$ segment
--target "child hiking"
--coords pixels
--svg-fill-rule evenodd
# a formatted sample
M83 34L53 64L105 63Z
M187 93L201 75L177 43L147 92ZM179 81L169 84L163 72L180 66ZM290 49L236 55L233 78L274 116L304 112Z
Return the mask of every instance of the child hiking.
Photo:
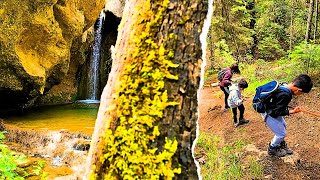
M228 99L228 106L232 108L232 112L233 116L234 126L237 127L242 124L248 123L249 121L243 118L244 114L245 108L243 104L243 100L242 91L249 86L245 79L241 79L238 84L232 84L229 89L230 91ZM239 120L238 122L237 115L237 109L239 109L240 114L239 118Z
M222 70L223 74L221 74L221 79L220 79L218 74L218 78L220 81L219 85L221 90L222 90L225 96L224 100L225 102L225 108L223 109L228 110L230 108L227 101L229 94L229 88L228 88L231 84L232 80L231 79L234 73L240 74L240 70L239 69L238 64L232 64L231 66Z
M301 110L299 106L293 109L289 110L288 105L292 99L292 95L296 96L305 93L309 93L313 85L311 78L305 74L301 74L294 79L290 84L281 84L280 87L275 90L265 103L266 111L261 114L267 125L271 130L273 132L274 136L269 145L267 150L269 155L281 157L292 154L294 152L288 148L287 144L284 139L286 136L286 128L287 124L283 117L284 116L300 112Z

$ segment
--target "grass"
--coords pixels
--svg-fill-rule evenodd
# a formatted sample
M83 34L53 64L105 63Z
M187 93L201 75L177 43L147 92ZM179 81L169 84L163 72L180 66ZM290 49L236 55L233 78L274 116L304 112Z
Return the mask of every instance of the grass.
M227 144L223 144L218 136L209 133L201 132L198 138L197 145L195 151L196 156L203 154L207 157L205 165L200 165L201 169L201 175L203 179L208 180L215 180L246 179L250 179L261 178L263 175L263 168L261 164L256 161L254 157L244 157L244 150L245 144L243 140L237 140L233 142Z

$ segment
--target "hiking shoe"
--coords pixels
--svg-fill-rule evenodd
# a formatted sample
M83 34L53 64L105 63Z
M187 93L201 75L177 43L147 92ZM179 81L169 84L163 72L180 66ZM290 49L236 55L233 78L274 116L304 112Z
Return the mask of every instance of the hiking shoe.
M293 154L293 150L292 150L289 148L288 147L286 142L284 141L280 143L280 148L286 151L287 154L289 155Z
M229 111L230 109L230 107L226 107L225 106L224 111Z
M245 124L249 122L250 121L243 118L242 118L240 119L239 120L239 124Z
M272 156L283 157L287 155L287 152L283 149L280 148L280 146L276 147L272 147L270 144L267 151L268 153L268 155Z
M240 125L238 121L237 123L234 123L234 127L236 128Z

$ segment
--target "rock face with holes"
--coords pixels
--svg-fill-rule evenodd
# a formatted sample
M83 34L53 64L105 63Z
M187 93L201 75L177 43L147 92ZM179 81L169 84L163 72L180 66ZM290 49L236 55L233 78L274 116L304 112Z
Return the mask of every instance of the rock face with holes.
M81 49L83 44L86 40L83 35L94 23L105 4L105 0L85 0L81 1L69 0L47 0L49 1L29 0L22 1L14 0L4 0L0 2L0 100L0 109L7 108L14 108L31 103L38 97L47 92L55 85L60 83L66 76L71 66L72 57L76 57L78 62L73 66L75 67L85 59L81 57ZM70 95L69 99L73 98Z

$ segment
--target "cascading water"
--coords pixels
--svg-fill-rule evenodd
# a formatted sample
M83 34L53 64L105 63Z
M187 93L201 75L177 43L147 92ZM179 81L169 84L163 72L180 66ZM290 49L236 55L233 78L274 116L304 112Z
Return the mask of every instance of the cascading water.
M90 61L90 66L88 74L88 100L98 100L99 98L99 80L100 72L99 74L100 64L100 55L101 49L102 33L102 29L105 16L105 14L103 10L102 10L99 16L99 18L96 24L95 34L92 55Z
M91 49L91 53L86 56L87 61L81 68L78 75L79 79L78 94L78 99L76 102L88 104L99 104L100 95L103 88L106 84L108 79L112 64L111 53L110 48L116 44L117 30L118 26L120 23L121 19L115 16L112 12L106 11L102 11L98 19L96 20L94 28L94 40Z

